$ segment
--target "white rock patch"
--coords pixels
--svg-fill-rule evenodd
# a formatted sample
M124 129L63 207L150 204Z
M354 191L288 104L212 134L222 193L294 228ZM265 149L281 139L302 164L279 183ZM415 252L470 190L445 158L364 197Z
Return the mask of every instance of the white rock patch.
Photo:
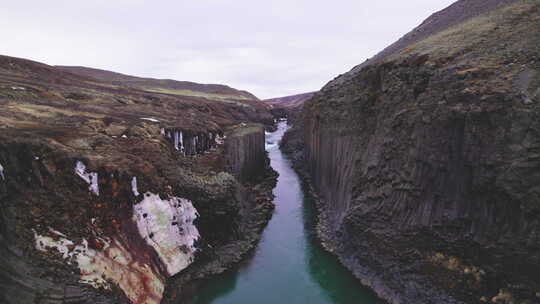
M183 134L182 132L174 131L174 145L175 149L180 151L184 151ZM170 137L169 135L168 137Z
M99 173L93 172L86 173L86 166L81 161L77 161L75 168L75 173L85 181L89 184L89 190L95 194L99 196L98 174Z
M2 180L5 180L4 171L4 169L2 165L0 163L0 178L1 176Z
M74 252L67 247L75 244L66 238L62 237L57 240L47 236L39 236L34 230L35 241L37 249L41 251L47 251L50 247L55 249L62 254L63 259L73 258ZM71 264L70 260L67 262Z
M221 145L224 144L225 140L226 137L224 137L226 136L222 137L218 134L215 138L215 142L217 145Z
M191 201L183 198L173 197L169 199L162 199L156 194L145 192L143 201L134 206L134 210L133 219L136 223L141 237L151 246L155 249L162 262L166 267L169 276L176 274L193 262L194 254L196 250L194 243L199 237L199 233L193 221L197 218L198 214Z
M195 151L195 155L197 152L197 148L198 136L196 136L192 138L192 142L191 144L193 148L194 146Z
M146 264L134 261L133 257L129 251L119 242L114 239L110 241L100 239L105 245L102 250L94 250L88 247L88 242L84 239L81 244L76 245L63 234L54 230L50 229L50 232L62 237L52 238L48 236L38 235L34 230L36 249L44 252L52 250L56 250L61 253L64 259L67 259L68 264L76 263L80 271L81 275L80 282L88 284L96 288L110 289L109 280L113 282L120 287L131 301L133 303L143 303L156 304L160 303L164 289L164 279L153 272L150 266Z
M131 183L132 191L135 196L139 196L141 194L138 192L137 183L137 178L135 177L133 177Z
M176 150L179 150L179 134L178 132L174 132L174 146Z
M39 235L34 231L36 249L45 252L51 249L55 249L62 254L63 259L66 260L68 264L73 264L75 261L81 270L81 277L80 282L89 284L96 288L100 288L110 289L109 283L101 276L101 273L96 274L94 270L95 265L89 264L90 257L94 257L98 255L98 252L88 248L88 242L83 239L82 244L76 245L63 234L50 228L51 233L61 236L53 239L52 237ZM104 241L105 249L110 245Z
M154 118L148 118L144 117L146 118L140 118L141 120L145 120L153 122L158 122L160 121Z

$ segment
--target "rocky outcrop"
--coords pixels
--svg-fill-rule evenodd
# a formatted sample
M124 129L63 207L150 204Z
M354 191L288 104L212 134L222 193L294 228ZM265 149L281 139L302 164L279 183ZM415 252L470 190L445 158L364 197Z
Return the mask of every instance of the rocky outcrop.
M14 58L0 57L0 78L14 85L0 87L0 303L158 303L179 300L179 293L188 283L222 271L236 262L255 245L273 210L271 189L276 176L268 166L265 153L250 164L261 170L251 172L258 182L246 186L234 176L226 164L225 142L222 136L230 127L259 114L255 111L245 114L247 106L199 99L195 102L178 97L146 93L75 75L41 64ZM252 150L264 150L264 141L252 143ZM263 104L257 108L265 113L257 121L271 117Z
M268 186L253 190L242 187L233 176L225 172L202 175L174 166L176 151L163 138L160 147L168 149L170 153L163 151L159 163L141 161L141 165L131 164L129 168L109 168L107 162L89 161L75 151L71 155L56 151L39 140L14 140L3 137L0 146L0 161L3 169L0 184L0 196L2 204L2 240L3 259L1 275L2 303L59 303L71 300L108 303L160 303L169 278L185 269L196 260L198 255L204 256L238 240L250 239L234 253L239 257L253 246L258 239L254 235L260 231L271 214L271 182L275 177L266 171L264 158L259 178L270 180ZM263 211L254 227L246 237L241 228L250 216L254 216ZM212 260L223 258L216 254Z
M225 147L227 158L227 162L236 178L243 182L255 181L257 177L264 169L268 165L266 161L265 138L264 128L262 125L252 124L248 125L244 124L236 127L226 134L226 142Z
M429 35L425 39L405 46L332 82L305 104L301 117L290 134L284 138L285 148L295 157L297 166L306 174L319 198L320 219L318 232L326 246L367 285L391 303L539 303L540 263L540 203L536 186L540 180L537 150L540 145L539 107L540 95L539 37L533 29L540 27L538 1L514 1ZM480 1L461 1L453 6L462 9L477 7Z
M264 127L259 124L245 124L241 123L225 131L223 161L224 165L238 183L235 183L235 187L223 192L235 196L234 200L228 197L214 196L204 199L198 210L202 212L208 209L206 216L200 216L199 225L201 231L208 229L206 242L200 244L200 248L206 248L197 257L193 265L171 279L165 291L164 303L178 303L179 299L189 298L198 285L203 284L206 277L222 273L242 260L244 256L254 249L264 228L270 219L274 208L272 191L277 181L277 173L270 167L270 163L264 147Z
M218 130L206 132L192 132L184 130L179 130L175 128L170 129L162 129L161 133L167 137L174 146L174 148L185 156L191 156L200 155L210 151L215 150L218 144L223 144L224 140L220 133L224 133L222 131Z

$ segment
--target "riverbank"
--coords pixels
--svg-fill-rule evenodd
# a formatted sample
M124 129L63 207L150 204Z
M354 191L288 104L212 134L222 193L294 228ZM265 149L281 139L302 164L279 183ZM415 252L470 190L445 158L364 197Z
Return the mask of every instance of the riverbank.
M272 201L274 197L272 193L277 181L278 174L271 166L265 151L261 152L265 159L254 162L250 159L244 160L246 152L239 156L229 151L228 153L235 156L235 163L240 168L232 168L231 171L240 173L246 170L242 169L249 165L249 161L256 164L260 163L264 164L253 176L250 182L246 181L242 185L238 184L239 189L236 194L238 201L245 202L242 206L241 217L235 231L235 240L228 242L218 247L213 247L208 243L196 257L195 262L186 269L168 280L162 303L190 303L193 291L201 284L234 267L248 256L260 241L262 232L272 217L275 206ZM236 138L236 143L241 143L241 139ZM240 174L235 174L241 180ZM251 147L246 145L246 149ZM264 132L261 128L260 133Z
M291 128L285 135L280 145L281 150L290 159L292 166L302 181L302 187L306 196L310 197L316 210L316 221L315 225L316 239L324 249L329 254L339 262L341 267L343 267L354 276L356 280L377 297L380 303L388 303L382 299L387 299L391 292L384 284L382 280L371 275L367 276L370 270L355 263L355 268L351 267L352 259L348 259L340 250L339 244L340 236L338 232L332 229L331 219L329 217L329 213L328 207L319 196L314 188L310 174L309 174L304 160L303 143L297 132L301 132L299 128ZM351 269L357 270L354 273ZM359 271L364 271L360 275Z
M369 304L382 303L370 291L362 287L358 280L331 255L322 248L317 240L315 231L316 211L309 196L304 195L302 182L292 168L291 162L280 150L278 145L287 128L286 122L279 122L277 132L267 133L266 146L273 169L280 174L274 191L276 208L273 217L264 231L257 247L245 259L230 270L193 285L189 295L184 296L185 303L221 303L306 303L362 303Z

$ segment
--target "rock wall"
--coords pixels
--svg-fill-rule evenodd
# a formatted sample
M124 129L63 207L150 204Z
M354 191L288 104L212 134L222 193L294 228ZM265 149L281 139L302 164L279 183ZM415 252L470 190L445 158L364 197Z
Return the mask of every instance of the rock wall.
M218 130L217 131L201 132L195 132L177 129L178 128L164 128L160 131L173 145L175 149L185 156L192 156L204 154L204 153L216 148L218 144L223 144L222 132Z
M306 175L320 201L319 233L325 245L366 284L391 303L540 303L540 237L540 200L536 192L540 178L537 151L540 146L540 97L539 36L526 31L538 26L539 6L535 1L515 1L510 5L412 46L378 64L369 65L327 86L304 105L302 116L290 135L284 138L285 148L296 158L296 164ZM477 46L477 39L483 39L482 47ZM411 48L423 53L411 54Z
M121 173L101 168L88 173L83 161L69 158L57 159L52 151L36 151L37 147L21 145L17 154L10 153L19 149L13 146L2 146L0 154L5 170L1 193L3 214L2 247L6 252L2 274L4 278L2 289L3 303L59 303L77 298L92 301L103 297L102 301L113 303L128 301L132 303L160 303L167 278L187 267L193 261L194 243L199 237L197 230L193 225L196 212L190 201L163 193L161 197L150 192L149 180L140 175L138 180L146 182L138 187L129 181L134 179ZM111 292L115 289L121 289L121 299L110 298L88 290L90 286ZM50 271L51 267L59 267L70 272Z
M261 184L254 188L244 188L231 174L224 172L210 172L204 166L223 152L215 147L220 141L217 136L186 132L186 138L194 145L178 143L178 150L155 127L146 142L134 135L116 140L122 141L121 149L110 155L104 150L97 156L91 152L64 145L47 138L37 138L0 134L0 251L0 303L160 303L164 301L177 301L177 295L166 291L181 289L188 283L222 271L239 260L258 241L258 237L272 213L271 190L275 176L269 168L263 166L257 177ZM90 146L104 141L100 138L75 139ZM185 157L179 152L201 151L198 158ZM263 153L262 164L267 161Z
M227 136L225 147L227 161L232 173L236 177L242 182L255 181L257 176L264 171L268 164L266 159L264 126L257 124L252 124L246 125L244 124L236 127L225 135Z

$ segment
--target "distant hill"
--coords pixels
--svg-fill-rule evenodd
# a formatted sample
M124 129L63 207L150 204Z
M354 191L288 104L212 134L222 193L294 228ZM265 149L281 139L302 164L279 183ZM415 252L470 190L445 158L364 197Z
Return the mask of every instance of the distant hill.
M115 85L117 85L134 88L150 92L184 96L192 96L203 97L211 99L225 99L248 100L257 100L257 97L248 92L235 89L225 85L217 84L202 84L186 81L180 81L168 79L158 79L137 77L110 71L98 69L79 66L56 66L56 68L65 71L81 76L94 78L103 81L110 82Z
M65 116L82 116L95 117L100 116L121 117L125 120L136 122L141 117L151 116L158 119L166 126L174 126L186 129L207 130L211 125L214 129L236 123L254 121L268 123L272 121L269 106L250 93L232 88L226 85L210 84L200 84L186 81L166 80L136 77L109 71L84 67L52 66L30 60L0 55L0 101L5 101L9 107L3 109L5 115L0 115L0 127L19 127L24 124L38 127L43 130L47 126L58 124L72 124L65 121ZM69 132L73 132L72 128L68 128Z
M308 92L310 93L305 93L288 96L276 98L268 99L266 99L263 101L273 106L276 106L288 108L293 108L298 106L302 104L307 100L311 98L315 93L316 92Z

